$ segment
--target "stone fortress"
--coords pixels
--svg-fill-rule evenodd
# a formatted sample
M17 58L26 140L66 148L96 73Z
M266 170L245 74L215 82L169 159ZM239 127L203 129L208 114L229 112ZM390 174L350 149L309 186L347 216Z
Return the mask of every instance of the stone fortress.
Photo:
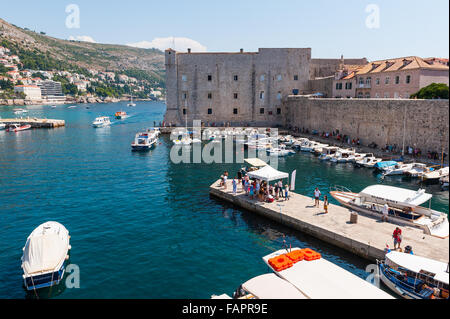
M406 124L406 144L426 150L445 150L448 154L448 100L375 99L371 98L353 99L331 99L338 71L346 65L365 67L368 63L367 58L346 59L311 59L311 48L262 48L255 52L235 52L213 53L209 52L193 53L189 48L187 52L179 52L169 49L165 51L167 102L167 109L164 120L166 125L184 126L186 122L191 126L193 120L200 120L207 126L249 126L295 128L330 132L336 130L353 138L360 138L364 144L374 142L381 146L388 144L402 145Z

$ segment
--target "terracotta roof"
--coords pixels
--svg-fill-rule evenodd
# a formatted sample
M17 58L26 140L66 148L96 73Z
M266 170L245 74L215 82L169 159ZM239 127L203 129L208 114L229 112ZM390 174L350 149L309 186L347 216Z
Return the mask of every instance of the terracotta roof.
M407 57L374 61L369 63L359 70L356 74L361 74L376 73L397 71L406 70L420 69L443 70L449 70L449 67L444 65L440 63L432 64L434 63L428 63L423 59L419 57L415 56L410 56L412 57Z

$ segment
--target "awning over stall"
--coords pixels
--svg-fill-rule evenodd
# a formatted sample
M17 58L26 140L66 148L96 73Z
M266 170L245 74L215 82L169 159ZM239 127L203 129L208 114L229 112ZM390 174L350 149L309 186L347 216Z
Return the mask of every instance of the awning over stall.
M270 182L270 181L282 179L286 178L290 178L288 173L281 172L275 169L268 165L256 171L249 172L247 175L251 178L263 180Z

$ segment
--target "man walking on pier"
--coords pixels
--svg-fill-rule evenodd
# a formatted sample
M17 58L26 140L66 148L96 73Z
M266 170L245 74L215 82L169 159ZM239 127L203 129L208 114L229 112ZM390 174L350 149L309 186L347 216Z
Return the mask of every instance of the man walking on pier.
M319 207L319 202L321 193L319 189L316 187L315 191L314 189L315 206L315 207Z

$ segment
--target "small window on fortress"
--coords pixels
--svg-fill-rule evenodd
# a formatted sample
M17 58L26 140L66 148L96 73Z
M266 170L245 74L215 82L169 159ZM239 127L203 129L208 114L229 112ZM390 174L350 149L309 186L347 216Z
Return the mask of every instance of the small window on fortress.
M391 77L386 77L385 80L385 84L389 84L390 78Z
M187 76L186 75L182 75L182 81L185 82L187 81Z
M261 91L260 94L260 99L263 100L264 98L264 91Z
M376 85L379 85L380 83L380 78L376 78Z
M400 78L401 77L397 76L395 78L395 83L398 84L400 83Z
M277 99L280 100L282 99L282 94L280 90L277 94Z
M298 75L294 75L294 81L298 81Z
M183 115L186 115L186 110L187 109L183 108Z
M261 75L260 77L260 81L263 82L265 79L265 75Z
M238 114L238 109L236 108L233 109L233 114L236 114L234 115Z
M212 99L212 93L208 93L208 99Z
M264 114L264 108L260 108L260 114Z
M183 92L182 96L183 100L186 100L187 98L187 92Z
M212 81L212 75L208 75L207 77L208 81Z
M277 108L277 114L280 115L281 113L281 108Z
M212 109L210 108L208 108L208 111L207 111L210 116L212 113Z
M238 81L238 75L234 75L233 79L234 77L234 81Z
M280 81L282 80L282 75L277 75L277 80Z
M408 85L411 81L411 77L412 76L408 75L406 77L406 82Z
M238 93L234 93L233 97L234 95L234 99L238 99Z

